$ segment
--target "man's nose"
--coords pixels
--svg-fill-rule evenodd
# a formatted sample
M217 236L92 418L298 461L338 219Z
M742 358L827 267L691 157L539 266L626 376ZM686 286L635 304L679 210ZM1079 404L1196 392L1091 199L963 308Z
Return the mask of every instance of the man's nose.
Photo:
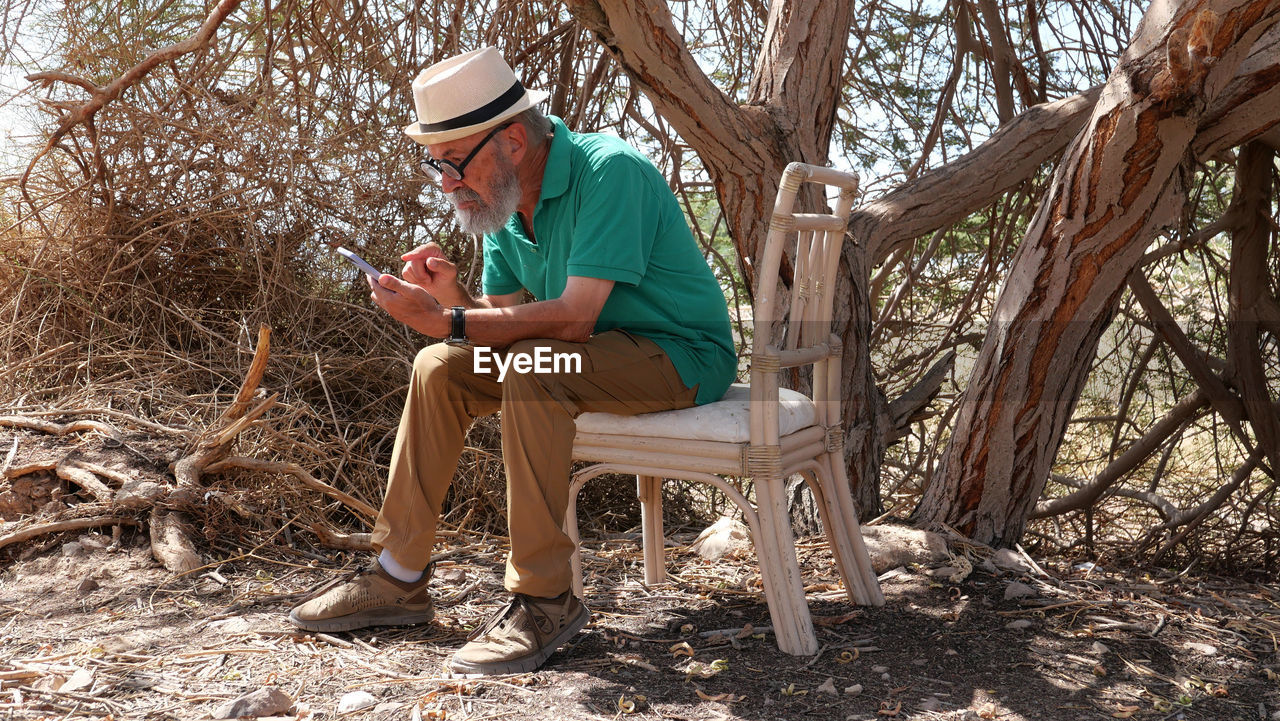
M454 178L447 174L441 173L441 187L443 192L447 193L451 193L463 185L462 181Z

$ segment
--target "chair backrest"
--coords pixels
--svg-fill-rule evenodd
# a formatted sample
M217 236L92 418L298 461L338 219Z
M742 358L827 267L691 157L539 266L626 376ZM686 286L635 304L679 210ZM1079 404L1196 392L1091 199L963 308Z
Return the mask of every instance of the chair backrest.
M829 168L791 162L782 176L757 277L753 312L754 328L751 374L751 446L763 449L778 446L777 399L778 373L784 368L813 364L813 399L818 413L817 422L828 429L837 429L841 421L839 375L841 340L830 333L834 291L841 250L858 185L858 176ZM834 214L793 213L796 196L805 182L840 188ZM793 245L795 249L786 332L780 348L771 342L772 326L778 315L779 274L786 248Z

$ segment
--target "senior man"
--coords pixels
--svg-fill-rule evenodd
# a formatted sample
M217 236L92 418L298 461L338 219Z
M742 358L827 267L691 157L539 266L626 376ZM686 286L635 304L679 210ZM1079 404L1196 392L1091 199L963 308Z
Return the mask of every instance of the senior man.
M404 255L403 280L387 274L370 283L374 301L399 321L425 335L449 340L426 347L417 355L391 461L386 496L371 539L379 555L372 567L291 611L291 621L309 631L341 631L375 625L421 623L434 617L427 586L438 517L472 419L500 410L510 544L504 582L513 599L474 635L450 660L451 670L468 675L532 672L588 622L588 611L570 591L572 543L561 527L567 507L575 416L590 411L630 414L681 408L717 400L734 379L736 360L723 293L691 235L677 201L657 169L633 148L612 135L572 133L560 119L545 116L535 107L547 94L526 90L495 48L485 48L443 61L423 71L412 85L417 118L404 132L427 149L423 168L450 200L465 231L484 236L483 296L472 298L437 245L430 243ZM514 363L520 358L578 358L578 365Z

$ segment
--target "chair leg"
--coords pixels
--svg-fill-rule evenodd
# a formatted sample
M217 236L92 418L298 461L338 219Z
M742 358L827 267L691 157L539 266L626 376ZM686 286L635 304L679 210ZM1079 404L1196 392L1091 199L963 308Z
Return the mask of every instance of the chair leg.
M642 526L642 542L644 562L644 578L647 585L659 584L665 580L664 536L661 485L663 479L653 476L637 475L637 491L641 506Z
M845 583L851 602L860 605L880 606L884 604L884 598L863 539L858 521L856 508L852 501L852 493L843 465L843 460L828 454L819 459L818 479L823 488L824 502L822 506L828 511L824 520L827 527L827 536Z
M760 535L754 540L776 639L780 650L791 655L814 655L819 649L811 618L795 553L795 547L785 503L782 479L757 479L756 490Z
M849 553L849 546L844 540L846 536L845 529L842 524L842 520L838 509L834 505L829 481L824 474L816 470L801 471L817 502L824 531L837 568L845 585L847 594L851 603L858 604L853 583L858 576L853 575L855 567Z
M580 550L580 543L576 511L576 502L578 493L585 482L598 473L590 473L593 469L588 468L586 473L582 472L574 476L571 480L567 506L564 519L564 530L573 543L574 550L571 556L571 587L574 595L580 599L584 598L584 586L582 574L582 564Z

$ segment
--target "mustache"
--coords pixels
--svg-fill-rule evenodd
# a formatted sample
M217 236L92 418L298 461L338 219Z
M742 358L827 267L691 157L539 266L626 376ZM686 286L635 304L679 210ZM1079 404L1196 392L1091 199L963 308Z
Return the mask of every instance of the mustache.
M464 186L456 189L451 193L446 194L447 199L456 207L460 202L484 202L479 193L472 189Z

